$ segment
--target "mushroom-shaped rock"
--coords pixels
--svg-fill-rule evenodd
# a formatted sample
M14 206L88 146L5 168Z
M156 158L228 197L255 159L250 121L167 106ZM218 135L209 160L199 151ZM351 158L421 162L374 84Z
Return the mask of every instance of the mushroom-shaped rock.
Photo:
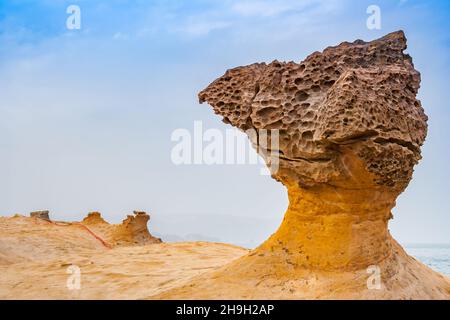
M370 42L359 40L352 43L345 42L312 54L301 63L289 62L258 63L229 70L198 94L200 102L207 102L224 121L246 132L269 166L272 160L269 154L274 151L279 156L278 167L271 171L273 177L288 188L289 206L279 229L265 242L249 254L213 273L204 275L186 286L167 293L164 297L191 298L412 298L450 298L450 286L448 280L407 255L388 232L388 222L397 197L407 186L412 177L413 167L421 158L420 148L425 139L427 131L427 117L416 95L420 84L420 73L414 69L411 57L403 52L406 48L406 38L401 30ZM259 141L261 136L252 134L263 130L275 130L279 138L277 150L268 150L272 143ZM379 286L371 287L368 283L371 269L380 272Z

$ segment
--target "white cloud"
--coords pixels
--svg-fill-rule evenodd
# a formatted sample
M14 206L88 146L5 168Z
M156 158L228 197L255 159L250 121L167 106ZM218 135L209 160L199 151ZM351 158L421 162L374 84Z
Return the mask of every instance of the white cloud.
M232 6L232 10L237 13L246 16L271 16L279 14L292 9L293 6L283 1L276 1L270 2L258 0L253 0L249 1L240 1Z
M230 22L222 21L193 21L186 23L182 28L183 32L193 36L199 36L206 35L215 30L222 29L229 27L231 24Z
M244 16L260 16L265 17L274 16L291 11L307 10L311 7L318 7L325 12L335 8L337 3L335 0L275 0L271 1L265 0L242 0L232 4L231 8L234 12Z
M113 35L113 39L116 40L124 40L128 39L128 35L121 32L117 32Z

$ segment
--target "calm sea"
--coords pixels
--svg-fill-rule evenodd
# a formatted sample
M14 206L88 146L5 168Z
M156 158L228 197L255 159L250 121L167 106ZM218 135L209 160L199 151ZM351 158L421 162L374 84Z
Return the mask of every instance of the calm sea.
M450 275L450 244L432 244L434 245L426 244L410 244L404 246L405 250L412 256L413 256L431 268L443 274Z

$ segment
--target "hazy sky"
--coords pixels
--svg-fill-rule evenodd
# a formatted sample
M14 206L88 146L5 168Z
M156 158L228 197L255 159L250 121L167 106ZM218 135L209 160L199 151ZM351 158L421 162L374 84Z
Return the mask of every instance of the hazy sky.
M249 245L258 243L275 231L287 206L287 197L283 186L267 176L259 175L260 165L174 165L171 160L171 133L178 128L193 130L194 120L202 120L204 128L228 129L207 105L198 105L197 93L228 68L260 61L301 61L310 53L341 42L359 39L370 40L402 28L408 39L408 52L412 55L416 68L423 74L419 97L429 117L429 133L423 149L423 159L416 168L412 183L398 200L390 227L394 236L402 242L431 242L450 243L449 138L450 5L450 1L410 1L266 0L114 1L0 1L0 215L25 214L32 210L49 209L54 219L79 220L89 211L99 210L110 222L118 222L134 209L145 210L151 214L150 230L159 234L174 235L200 234L217 240ZM81 9L81 30L66 29L66 7L76 3ZM366 27L367 7L373 3L381 8L381 30L370 30Z

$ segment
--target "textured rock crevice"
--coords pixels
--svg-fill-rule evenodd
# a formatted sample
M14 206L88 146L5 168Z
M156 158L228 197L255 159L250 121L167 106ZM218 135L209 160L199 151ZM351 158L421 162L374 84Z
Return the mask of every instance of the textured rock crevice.
M271 175L288 188L289 205L281 226L267 241L247 255L216 272L200 277L189 285L164 296L176 298L190 297L207 298L215 297L237 298L450 298L450 286L448 280L408 256L388 233L388 222L397 197L407 186L412 177L413 167L421 159L420 148L425 139L427 130L427 117L416 95L420 85L420 73L414 69L411 57L404 53L407 39L401 30L370 42L357 40L352 43L345 42L310 55L302 63L274 61L270 64L260 63L228 70L199 94L199 102L207 102L224 121L242 130L254 129L279 130L279 168ZM376 264L381 270L383 285L380 290L370 290L367 286L367 268ZM269 166L270 158L263 151L261 155ZM231 292L225 287L234 287Z

